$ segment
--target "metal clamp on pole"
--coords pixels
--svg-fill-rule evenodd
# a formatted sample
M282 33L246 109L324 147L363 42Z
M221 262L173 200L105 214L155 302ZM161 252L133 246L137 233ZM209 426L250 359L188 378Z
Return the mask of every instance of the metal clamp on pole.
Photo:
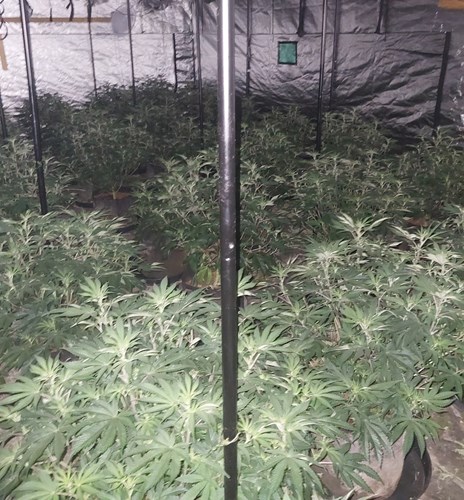
M31 108L32 122L32 127L34 150L36 165L38 189L41 211L42 215L46 214L48 211L42 155L41 136L37 96L32 54L32 50L29 23L29 18L31 11L30 7L26 0L19 0L22 32L28 84L29 99Z
M221 0L219 4L218 47L218 94L219 116L219 152L220 174L219 196L220 209L221 271L221 294L223 389L223 434L226 441L224 448L224 499L229 500L236 500L238 491L237 450L237 374L238 311L237 290L238 283L237 270L237 214L236 191L236 127L235 104L235 15L235 0Z

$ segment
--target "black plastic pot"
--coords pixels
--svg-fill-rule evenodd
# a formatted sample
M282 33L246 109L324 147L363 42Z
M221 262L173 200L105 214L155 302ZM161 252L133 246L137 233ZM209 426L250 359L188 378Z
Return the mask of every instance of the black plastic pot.
M415 500L420 498L425 492L431 479L432 469L431 461L426 449L422 457L420 453L419 447L415 441L412 448L405 458L402 474L396 490L387 500Z

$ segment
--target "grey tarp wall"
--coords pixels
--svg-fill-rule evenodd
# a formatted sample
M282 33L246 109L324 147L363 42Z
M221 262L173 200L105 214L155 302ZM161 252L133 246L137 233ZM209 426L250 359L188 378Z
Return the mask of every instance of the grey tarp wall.
M401 133L428 133L433 126L447 31L452 32L441 110L444 117L458 126L464 125L463 71L464 59L464 0L328 0L327 41L324 95L325 108L353 106L392 125ZM296 102L314 110L317 100L322 22L322 0L236 0L238 88L280 103ZM205 80L216 80L217 1L208 0L131 0L135 76L139 80L151 77L161 77L171 82L192 80L198 73L198 49L195 45L195 12L199 13L202 74ZM38 92L57 92L70 99L82 100L93 88L89 30L85 0L30 0L32 15L31 30ZM92 14L95 19L91 26L97 84L131 84L129 37L116 21L126 13L126 0L95 0ZM8 32L1 48L0 88L7 111L28 95L17 0L4 0L3 24L0 33ZM280 66L277 61L278 41L294 41L298 43L298 64ZM72 22L65 22L71 15L71 5L73 12ZM335 12L338 8L338 19L335 23ZM247 62L250 72L247 80Z

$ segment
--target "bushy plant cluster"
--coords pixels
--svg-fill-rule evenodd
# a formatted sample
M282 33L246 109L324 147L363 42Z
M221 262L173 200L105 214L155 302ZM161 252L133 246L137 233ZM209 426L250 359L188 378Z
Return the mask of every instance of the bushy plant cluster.
M167 252L175 248L183 248L187 250L189 264L196 273L197 284L214 284L217 274L219 243L219 218L218 169L215 151L209 150L193 158L180 157L165 163L165 171L141 186L134 194L135 199L133 213L138 218L140 231L148 235L155 235L158 245ZM279 168L272 164L259 166L251 161L242 161L240 168L240 204L241 214L240 223L242 267L260 274L268 274L269 270L289 247L288 242L292 242L292 249L296 249L308 233L307 220L301 221L301 205L297 198L297 193L291 189L290 182L296 180L297 173ZM282 190L283 185L287 186L286 191Z
M240 226L242 267L248 272L265 276L273 266L287 256L301 250L302 244L309 235L330 230L330 221L342 211L360 217L373 215L401 218L411 211L415 201L408 192L406 181L393 171L390 163L382 161L373 152L358 160L347 158L328 152L317 154L302 150L283 130L283 125L301 120L294 110L287 113L275 112L244 130L239 171L240 179ZM166 251L176 248L184 248L187 252L190 265L201 276L216 276L214 272L218 265L219 218L218 173L217 157L213 149L194 157L180 157L165 163L164 171L152 180L141 185L134 193L135 200L133 211L142 232L154 235L159 245Z
M258 285L241 274L239 324L239 429L240 497L277 500L327 497L323 471L335 472L348 487L368 491L364 478L377 476L367 465L402 437L406 453L415 439L423 451L426 438L437 436L438 427L430 417L463 395L464 363L463 313L464 208L447 205L461 200L462 187L456 174L462 166L462 152L443 136L396 156L390 150L391 143L376 125L365 124L355 115L327 115L324 150L318 154L311 148L313 125L297 108L248 115L241 132L240 195L241 266L260 280ZM205 291L185 292L165 281L148 288L138 278L137 246L117 233L119 222L97 214L57 212L42 216L27 212L36 184L30 146L24 140L10 140L0 150L8 165L3 181L15 195L6 200L2 210L15 215L0 221L0 314L1 370L7 382L0 386L0 497L7 499L222 498L223 467L220 307ZM139 110L132 105L130 88L109 87L78 109L47 95L49 117L43 120L45 144L77 180L91 181L94 189L117 191L126 177L142 164L167 156L161 173L138 187L134 209L141 231L154 236L165 251L183 246L199 284L218 284L219 217L217 152L213 146L203 150L192 105L196 93L154 81L139 86ZM214 144L215 108L208 105L205 146ZM438 220L429 224L404 225L405 215L427 215ZM66 178L46 177L58 196ZM59 171L47 160L47 172Z
M342 215L334 228L340 239L310 241L302 258L277 269L272 284L256 286L246 278L240 278L240 294L247 299L240 311L239 360L239 441L241 498L312 498L313 493L328 496L320 475L327 468L334 470L348 486L366 487L361 473L376 476L366 463L372 453L379 455L402 435L406 451L415 437L423 449L425 437L435 436L438 428L429 418L432 413L444 409L461 390L464 373L462 327L462 211L457 209L457 215L439 227L430 227L416 234L399 227L392 228L397 244L386 246L374 231L384 220L355 220ZM3 498L57 499L64 496L75 498L218 498L222 496L221 375L219 309L217 302L200 291L186 293L165 281L144 291L113 295L97 279L87 279L71 304L53 308L43 315L48 323L65 321L74 338L66 347L73 357L71 361L39 357L22 377L0 387L0 435L3 445L0 457L0 491ZM439 231L454 228L454 241ZM360 452L350 449L354 442L360 444Z
M329 112L324 115L323 130L323 146L325 151L339 155L344 158L348 158L358 160L364 157L365 154L382 156L389 153L393 141L387 136L386 131L382 129L378 122L364 118L354 110L350 111L338 112Z
M2 188L0 195L0 215L4 217L14 217L29 209L38 209L37 167L31 142L19 137L13 137L0 145L0 183ZM46 184L48 196L48 202L50 206L66 205L70 199L63 192L69 183L69 178L51 158L45 158L42 164L46 178Z
M139 283L132 272L138 264L137 249L134 244L116 233L119 222L115 220L108 220L103 215L68 212L51 212L44 217L32 212L26 212L17 219L2 219L0 227L0 342L2 346L0 360L6 367L21 366L28 362L34 353L60 346L69 335L69 326L57 317L52 317L48 314L55 308L76 303L80 286L90 278L111 296L127 292Z
M195 89L181 88L176 91L173 86L161 80L149 80L138 85L136 90L137 100L135 106L132 101L132 88L108 85L99 89L96 96L91 94L85 103L77 104L67 102L58 95L44 94L38 100L44 147L50 155L65 166L79 184L89 184L97 192L107 191L116 192L127 180L131 174L150 165L157 165L162 158L169 158L177 154L192 154L198 152L207 141L210 145L216 142L215 129L212 125L214 108L208 88L204 88L205 116L205 132L201 138L198 117L198 93ZM28 132L30 128L30 105L26 101L16 115L20 130Z
M403 154L400 159L398 168L401 174L408 182L408 189L412 192L417 203L416 208L417 213L427 214L430 218L440 218L443 214L443 208L450 204L460 204L464 196L464 151L461 146L456 146L456 139L447 135L443 132L439 132L432 140L422 139L414 149Z
M73 106L63 101L60 97L46 95L39 100L42 112L41 119L44 148L62 167L73 180L82 186L89 186L95 192L117 192L131 174L137 171L142 165L151 162L153 137L143 128L137 125L132 115L118 117L105 110L94 108L90 106ZM25 127L29 115L25 112L20 118Z

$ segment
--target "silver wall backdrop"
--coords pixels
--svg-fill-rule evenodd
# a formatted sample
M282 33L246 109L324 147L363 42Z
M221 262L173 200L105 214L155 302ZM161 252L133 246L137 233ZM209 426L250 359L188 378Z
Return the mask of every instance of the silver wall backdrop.
M403 134L428 133L436 120L437 99L440 93L440 75L447 76L442 81L441 123L464 127L464 0L329 0L327 14L327 48L325 58L324 108L356 107L363 113L377 117ZM30 0L32 45L38 92L59 93L72 101L82 101L94 88L92 65L93 58L97 85L114 84L131 85L131 69L126 0L94 0L92 7L92 23L88 23L87 1L81 0ZM277 103L299 103L311 111L316 105L319 74L323 0L236 0L237 43L236 48L238 88ZM199 54L201 50L201 68L204 81L216 81L217 2L209 0L130 0L134 56L135 79L162 78L172 83L192 80L198 74ZM0 89L6 111L11 112L28 95L18 4L17 0L3 0L0 52ZM298 57L296 65L278 64L278 42L296 42ZM449 55L446 59L446 31L450 33ZM199 27L199 37L194 37Z

